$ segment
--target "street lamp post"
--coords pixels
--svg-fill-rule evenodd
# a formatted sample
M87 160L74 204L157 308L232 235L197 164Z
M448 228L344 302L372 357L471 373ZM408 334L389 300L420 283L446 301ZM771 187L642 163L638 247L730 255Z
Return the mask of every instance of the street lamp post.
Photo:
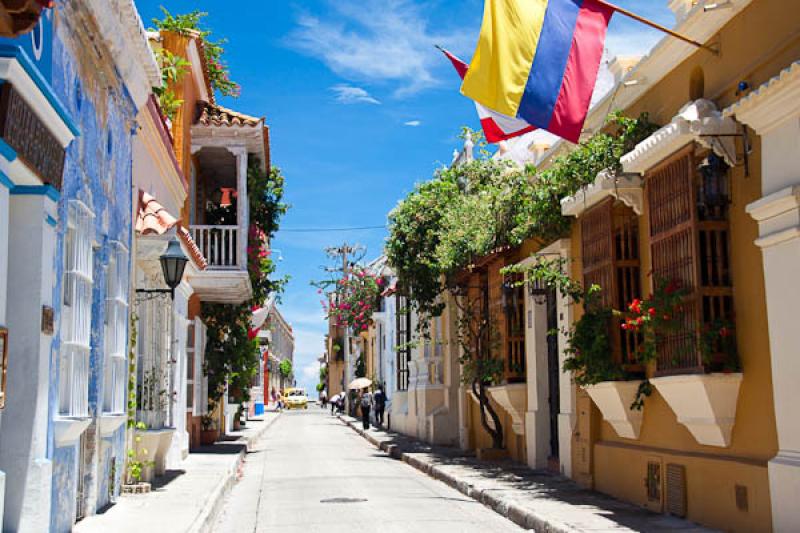
M188 259L184 253L178 240L173 237L169 242L166 250L159 258L165 282L169 289L136 289L136 293L169 293L174 301L174 290L181 282Z

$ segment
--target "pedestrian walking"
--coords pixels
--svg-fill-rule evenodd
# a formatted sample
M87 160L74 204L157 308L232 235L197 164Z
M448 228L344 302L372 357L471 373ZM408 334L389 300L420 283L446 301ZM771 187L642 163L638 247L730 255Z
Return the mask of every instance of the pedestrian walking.
M272 388L271 393L271 397L272 401L275 406L275 410L277 411L281 411L282 409L281 403L280 396L275 389L276 388Z
M386 402L386 395L384 391L382 386L378 386L378 388L374 395L373 400L375 407L375 412L376 422L378 426L383 426L384 421L384 417Z
M326 408L327 400L327 395L325 389L321 390L319 396L321 408L324 409Z
M366 431L370 428L370 421L369 417L372 404L372 394L367 390L369 389L364 389L360 396L360 403L359 401L361 412L363 429Z

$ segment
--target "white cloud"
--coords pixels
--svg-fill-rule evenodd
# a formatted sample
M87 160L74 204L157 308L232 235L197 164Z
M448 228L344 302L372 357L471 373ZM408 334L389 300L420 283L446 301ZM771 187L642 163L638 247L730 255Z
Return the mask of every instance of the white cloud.
M404 122L405 127L406 126L413 127L417 127L421 125L423 123L419 120L412 120L410 121Z
M330 88L335 94L335 99L339 102L345 104L356 104L360 103L375 104L380 104L381 102L375 98L363 88L344 84L339 84Z
M365 0L361 2L329 1L330 11L322 18L306 13L298 17L297 28L286 37L288 46L321 60L335 73L349 79L373 82L388 82L397 85L395 96L401 97L438 85L439 81L433 71L442 66L441 54L434 49L433 44L443 43L454 49L465 49L464 44L475 38L472 32L450 33L430 30L420 8L409 0Z

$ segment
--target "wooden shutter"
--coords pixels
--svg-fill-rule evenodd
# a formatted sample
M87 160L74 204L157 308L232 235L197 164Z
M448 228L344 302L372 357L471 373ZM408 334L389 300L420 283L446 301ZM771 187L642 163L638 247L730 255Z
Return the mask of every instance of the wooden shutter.
M525 312L524 308L525 296L524 285L514 286L525 278L521 275L513 275L507 277L505 281L509 288L504 288L505 294L506 352L506 366L505 379L510 382L520 382L526 379L525 329Z
M666 464L666 510L669 514L683 518L686 517L687 511L686 479L685 466L677 464Z
M614 205L614 198L607 199L588 210L581 218L583 273L584 286L598 285L601 289L601 306L623 309L626 304L636 298L641 297L639 251L638 222L637 215L628 207L622 204ZM634 363L638 338L634 332L623 332L619 326L621 321L615 320L611 326L612 344L616 360L625 363Z
M658 375L703 371L702 363L697 349L695 333L698 320L697 224L696 195L693 182L694 166L693 145L683 150L649 173L646 178L646 184L649 213L653 278L654 285L660 280L677 281L687 291L682 314L675 319L682 322L682 327L661 337L658 346Z

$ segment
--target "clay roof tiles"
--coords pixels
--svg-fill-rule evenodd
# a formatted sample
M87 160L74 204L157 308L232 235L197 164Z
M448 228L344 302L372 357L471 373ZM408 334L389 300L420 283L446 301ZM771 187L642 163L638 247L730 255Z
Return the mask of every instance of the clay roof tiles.
M257 118L217 105L199 101L195 123L207 126L214 126L218 127L222 126L233 127L263 127L263 118Z

